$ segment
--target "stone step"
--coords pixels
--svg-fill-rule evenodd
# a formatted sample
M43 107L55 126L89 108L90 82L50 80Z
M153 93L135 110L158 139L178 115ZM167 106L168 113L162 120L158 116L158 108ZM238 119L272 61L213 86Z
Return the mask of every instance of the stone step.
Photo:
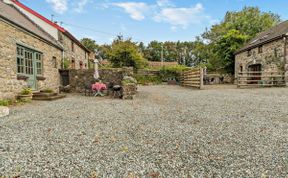
M64 98L67 96L63 94L58 94L56 95L49 95L51 96L43 95L36 95L34 96L33 94L33 100L39 100L50 101Z
M33 93L33 98L35 96L39 97L37 96L41 97L40 96L46 97L44 96L48 97L51 96L55 96L59 94L57 93L49 93L39 92L35 92L37 93Z

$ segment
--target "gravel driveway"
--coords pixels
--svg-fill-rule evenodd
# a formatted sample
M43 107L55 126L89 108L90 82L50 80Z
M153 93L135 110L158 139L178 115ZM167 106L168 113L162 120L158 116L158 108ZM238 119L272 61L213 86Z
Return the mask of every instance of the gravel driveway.
M0 176L43 177L153 177L274 177L288 177L288 89L283 88L263 89L216 89L199 91L175 86L149 86L147 87L140 87L138 96L132 101L127 101L71 95L64 99L51 102L36 102L13 108L10 117L0 118Z

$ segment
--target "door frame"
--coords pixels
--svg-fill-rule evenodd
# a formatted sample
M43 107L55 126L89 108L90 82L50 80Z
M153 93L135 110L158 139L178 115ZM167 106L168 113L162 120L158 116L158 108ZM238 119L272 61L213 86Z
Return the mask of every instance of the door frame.
M17 43L16 44L16 67L18 67L17 60L18 56L17 52L17 48L19 47L23 49L24 61L24 73L18 73L18 71L17 70L17 75L19 75L23 76L28 77L26 80L28 86L28 79L33 81L33 86L29 86L33 90L37 90L38 88L37 71L36 53L41 54L42 56L42 73L43 71L43 53L30 47L29 46ZM32 57L32 75L26 73L26 64L25 51L31 53Z

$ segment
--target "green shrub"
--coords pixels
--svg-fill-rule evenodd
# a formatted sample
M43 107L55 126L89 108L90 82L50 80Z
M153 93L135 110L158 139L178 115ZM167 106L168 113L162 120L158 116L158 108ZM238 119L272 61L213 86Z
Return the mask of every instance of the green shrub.
M142 76L139 75L135 77L138 83L144 85L155 84L153 85L161 84L162 82L162 80L160 76Z
M12 105L13 101L12 100L4 99L5 100L0 100L0 106L7 106Z
M134 84L135 85L136 84L137 86L137 80L134 78L129 76L125 76L122 81L122 83L121 81L122 85L127 85Z
M5 100L0 100L0 106L8 106L22 104L27 103L27 101L22 100L8 99L3 99Z
M68 69L70 66L70 62L66 57L63 61L63 65L64 69Z
M167 81L167 80L172 78L173 79L178 80L176 81L180 81L180 76L183 71L191 69L191 68L185 66L179 65L178 66L164 67L163 66L160 70L160 77L161 77L163 81Z
M48 89L41 90L41 92L48 93L54 93L54 90L52 89L46 88Z
M28 95L32 94L32 92L31 88L24 88L21 92L22 95Z

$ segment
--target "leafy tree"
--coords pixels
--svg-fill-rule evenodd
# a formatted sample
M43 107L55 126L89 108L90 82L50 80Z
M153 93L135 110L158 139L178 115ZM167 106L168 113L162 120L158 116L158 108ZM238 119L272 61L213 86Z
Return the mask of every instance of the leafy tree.
M248 39L248 35L243 35L237 30L231 30L227 32L227 34L222 37L215 48L217 52L218 56L219 56L223 57L221 61L221 65L222 65L224 70L229 73L234 73L234 65L235 61L234 54L239 47Z
M145 58L149 60L150 61L161 61L161 57L162 43L155 40L156 41L151 41L148 45L144 53Z
M99 48L99 46L96 42L96 41L89 38L84 38L79 41L89 50L93 52L96 52Z
M120 39L118 38L113 41L111 49L108 54L109 59L113 66L114 67L121 67L125 66L129 67L140 68L144 67L146 65L146 61L143 57L141 53L139 53L137 44L131 41L131 39L124 40L123 38Z

